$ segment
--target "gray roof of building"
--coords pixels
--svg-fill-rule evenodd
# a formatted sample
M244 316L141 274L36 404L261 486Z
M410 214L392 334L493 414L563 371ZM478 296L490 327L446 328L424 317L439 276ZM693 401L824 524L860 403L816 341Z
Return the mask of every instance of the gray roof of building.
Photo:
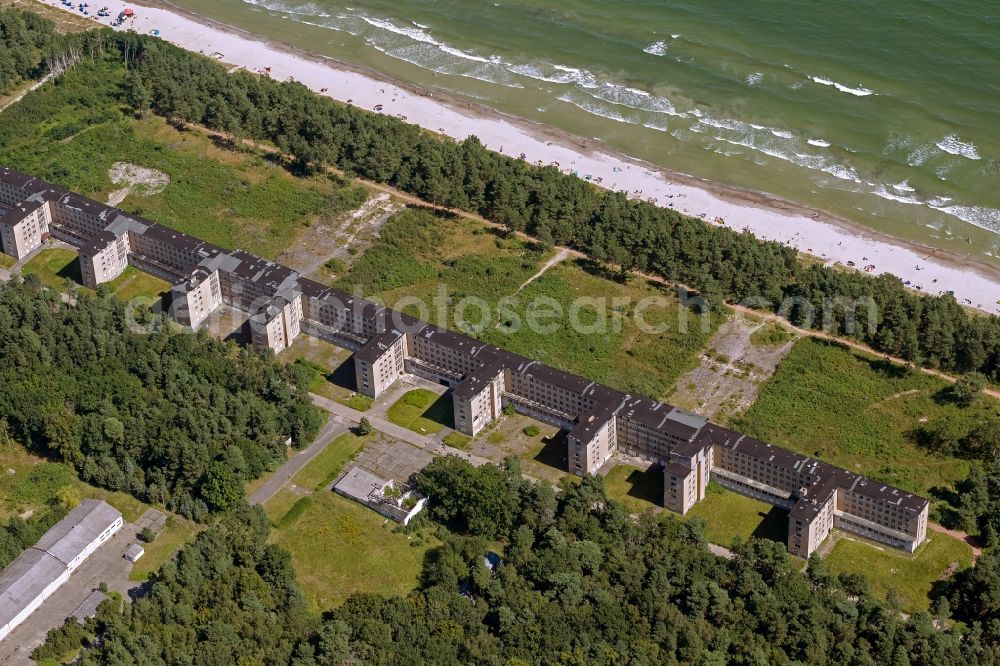
M685 479L692 474L694 470L684 465L673 462L668 464L664 467L668 475L674 476L680 479Z
M377 499L381 499L383 490L389 481L381 478L364 469L357 467L351 467L336 483L334 488L343 494L361 501L369 501L373 496Z
M0 224L14 226L35 210L43 205L43 202L35 201L25 201L14 205L13 207L0 206Z
M920 513L929 502L927 499L883 483L855 474L856 479L851 485L846 486L850 492L861 494L886 503L895 505L902 509Z
M482 391L488 384L491 381L504 371L504 364L498 360L490 358L490 362L480 366L468 374L460 384L453 389L453 395L462 398L472 398Z
M380 358L402 335L394 330L387 330L376 334L364 345L355 353L355 358L362 361L373 362Z
M589 442L597 435L598 431L606 425L615 415L618 405L611 403L601 403L593 410L586 414L580 415L580 419L570 431L568 436L576 439L581 442Z
M111 244L115 242L118 237L109 231L103 230L95 235L84 245L79 248L79 254L82 256L93 256L99 253L105 249Z
M87 499L82 502L40 538L35 547L47 552L60 561L67 564L79 556L81 552L111 525L123 517L120 512L101 500Z
M25 189L36 178L5 166L0 165L0 180L13 186L19 189Z
M92 617L96 614L98 606L109 597L99 590L93 590L86 598L73 612L71 616L75 618L80 624L84 623L86 619Z
M67 571L66 565L41 549L28 548L0 573L0 627L8 624L30 603L40 595L42 591Z

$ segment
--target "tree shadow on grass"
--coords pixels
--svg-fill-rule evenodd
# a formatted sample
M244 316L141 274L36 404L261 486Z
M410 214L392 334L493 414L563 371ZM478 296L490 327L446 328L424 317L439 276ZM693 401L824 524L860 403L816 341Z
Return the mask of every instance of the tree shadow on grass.
M770 509L767 513L761 512L758 515L763 519L755 529L751 536L753 538L764 539L774 541L780 543L786 543L788 536L788 512L779 507L775 506Z

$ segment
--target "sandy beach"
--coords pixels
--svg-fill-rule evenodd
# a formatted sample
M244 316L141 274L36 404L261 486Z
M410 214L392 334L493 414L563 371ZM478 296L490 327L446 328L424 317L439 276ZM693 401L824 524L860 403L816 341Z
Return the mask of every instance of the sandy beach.
M281 81L293 79L324 95L367 109L392 115L459 140L475 134L489 148L538 164L551 164L605 187L704 219L708 223L749 231L759 238L781 242L832 265L837 264L875 274L892 273L914 289L933 294L952 292L960 303L991 313L1000 312L1000 268L947 252L902 241L802 206L762 194L720 187L603 149L598 142L568 136L540 125L464 103L430 91L420 91L322 57L296 53L295 49L259 40L245 32L182 12L111 0L107 3L112 17L99 19L106 26L127 6L136 14L116 29L156 35L176 45ZM79 15L78 11L55 0L40 1ZM88 7L93 16L100 4Z

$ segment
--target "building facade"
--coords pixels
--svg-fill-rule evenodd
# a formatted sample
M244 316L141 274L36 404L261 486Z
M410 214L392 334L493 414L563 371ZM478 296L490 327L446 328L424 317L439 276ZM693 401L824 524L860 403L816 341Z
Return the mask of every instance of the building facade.
M663 506L682 515L704 497L709 481L790 511L788 546L792 553L808 557L835 527L911 552L926 538L928 500L726 429L699 416L645 396L631 395L430 324L375 303L307 279L291 269L238 250L228 251L0 166L0 203L10 209L0 221L0 235L23 224L21 240L11 240L14 252L30 246L43 227L39 213L28 211L36 202L46 205L47 233L79 247L85 283L92 286L114 278L128 264L173 282L173 317L183 324L197 327L223 303L249 313L252 345L259 350L282 351L302 332L354 351L358 392L377 398L404 373L415 374L452 388L455 429L474 437L509 408L566 431L568 468L577 475L596 474L618 451L662 465L664 477Z

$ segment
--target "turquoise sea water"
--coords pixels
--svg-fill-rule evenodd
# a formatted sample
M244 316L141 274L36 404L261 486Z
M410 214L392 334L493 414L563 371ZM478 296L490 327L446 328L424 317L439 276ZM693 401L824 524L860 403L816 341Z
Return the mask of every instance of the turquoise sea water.
M399 80L439 88L584 136L660 165L714 181L779 195L902 237L981 256L1000 255L1000 3L993 0L859 0L829 4L800 0L620 0L612 3L593 0L356 0L174 0L178 6L302 48L373 68Z

